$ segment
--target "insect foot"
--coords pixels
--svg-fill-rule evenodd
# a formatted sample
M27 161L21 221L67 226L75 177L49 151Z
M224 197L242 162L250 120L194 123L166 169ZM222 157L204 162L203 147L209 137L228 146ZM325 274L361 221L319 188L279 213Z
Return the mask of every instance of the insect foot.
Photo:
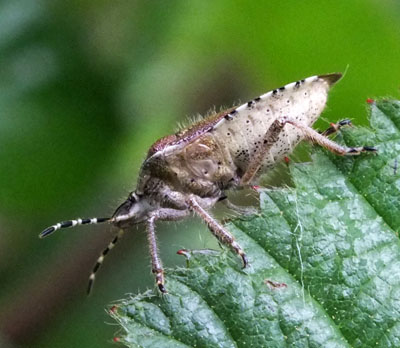
M165 287L164 273L163 269L154 269L153 268L152 273L155 274L156 283L160 292L166 294L167 292L166 288Z
M368 146L365 146L361 147L357 147L348 149L347 152L348 155L358 155L364 152L368 152L377 153L377 149L374 147Z
M345 119L335 123L331 123L329 128L322 132L320 133L324 136L329 136L336 133L344 126L353 126L351 120L347 119Z

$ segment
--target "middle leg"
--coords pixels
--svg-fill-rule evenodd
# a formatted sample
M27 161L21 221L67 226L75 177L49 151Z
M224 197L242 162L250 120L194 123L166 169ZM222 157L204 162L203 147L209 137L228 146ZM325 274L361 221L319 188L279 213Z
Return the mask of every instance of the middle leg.
M232 235L222 226L204 209L200 206L194 197L190 197L187 201L190 210L197 214L207 225L210 230L215 237L223 244L229 245L233 251L239 255L242 259L244 268L248 265L248 261L246 255L241 247L236 241Z

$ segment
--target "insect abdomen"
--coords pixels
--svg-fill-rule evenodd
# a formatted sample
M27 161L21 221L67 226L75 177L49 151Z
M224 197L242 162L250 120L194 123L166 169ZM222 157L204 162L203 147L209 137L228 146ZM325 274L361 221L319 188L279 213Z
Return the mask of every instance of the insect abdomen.
M239 168L241 172L245 172L252 157L260 146L262 146L263 138L271 125L276 119L284 117L295 120L310 126L318 119L325 106L330 85L338 79L339 75L328 75L320 77L314 76L288 85L279 89L272 91L241 106L215 126L213 132L220 145L228 149L235 165ZM303 137L302 132L287 123L279 137L264 160L260 172L264 171L272 166L286 155L290 153Z

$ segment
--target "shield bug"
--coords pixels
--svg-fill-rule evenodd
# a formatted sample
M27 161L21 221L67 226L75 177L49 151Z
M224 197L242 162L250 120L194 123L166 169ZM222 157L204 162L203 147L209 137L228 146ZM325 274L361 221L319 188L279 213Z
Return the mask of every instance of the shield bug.
M337 131L341 126L349 124L348 119L333 125L324 133L319 133L311 128L325 107L329 89L342 76L338 73L310 77L287 85L264 94L242 105L211 115L176 133L159 139L150 148L141 168L136 188L109 218L79 219L61 222L46 229L39 235L44 238L59 229L87 224L109 223L119 229L118 233L99 257L90 276L88 292L90 291L97 271L106 255L114 246L123 231L136 224L146 225L152 268L159 291L165 293L163 266L158 254L155 226L157 221L183 219L192 212L202 219L216 238L241 257L244 268L248 263L245 252L228 230L212 217L209 211L218 201L227 202L228 206L232 206L226 198L225 191L252 186L261 174L266 172L291 152L294 147L303 139L316 143L339 155L357 155L363 152L376 152L375 148L367 146L352 148L344 147L330 140L327 136Z

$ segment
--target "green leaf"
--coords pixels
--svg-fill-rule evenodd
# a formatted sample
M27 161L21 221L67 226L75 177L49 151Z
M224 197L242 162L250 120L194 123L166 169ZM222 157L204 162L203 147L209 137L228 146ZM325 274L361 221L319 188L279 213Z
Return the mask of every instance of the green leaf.
M400 243L398 237L400 222L400 170L396 166L400 158L400 101L381 100L371 105L371 128L345 128L337 138L349 145L375 145L379 154L340 158L316 148L311 162L289 165L295 188L260 189L260 215L237 219L227 225L247 253L251 266L243 270L236 256L226 250L219 252L210 250L187 251L188 267L166 271L168 295L160 296L156 290L120 302L112 313L123 329L121 341L131 347L400 347Z

